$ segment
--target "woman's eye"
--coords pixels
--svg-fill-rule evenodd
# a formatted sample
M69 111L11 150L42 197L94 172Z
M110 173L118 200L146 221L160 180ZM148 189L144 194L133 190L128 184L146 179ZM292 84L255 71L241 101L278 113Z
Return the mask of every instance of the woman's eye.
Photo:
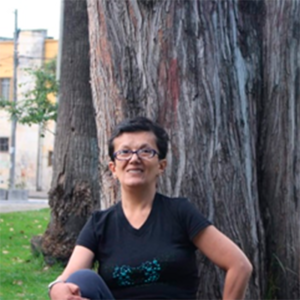
M121 150L120 149L119 154L124 155L131 153L131 151L129 150Z
M141 152L147 154L151 153L153 151L149 149L141 149Z

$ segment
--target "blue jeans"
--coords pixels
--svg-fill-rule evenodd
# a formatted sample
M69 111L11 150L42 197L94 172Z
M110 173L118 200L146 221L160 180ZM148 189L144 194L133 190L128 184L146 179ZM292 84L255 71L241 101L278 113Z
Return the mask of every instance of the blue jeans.
M114 299L113 294L112 296L111 292L104 281L97 273L91 270L87 269L85 269L77 271L70 275L66 282L72 283L78 285L80 289L81 295L82 297L87 298L91 300L110 299Z

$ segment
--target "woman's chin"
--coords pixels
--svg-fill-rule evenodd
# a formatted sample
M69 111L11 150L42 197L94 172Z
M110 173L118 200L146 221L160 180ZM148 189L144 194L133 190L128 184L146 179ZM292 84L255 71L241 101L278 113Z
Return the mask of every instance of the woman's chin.
M132 188L144 187L146 184L144 180L138 179L130 179L132 180L128 180L128 181L123 183L122 185L125 187Z
M131 187L135 187L144 186L144 183L140 181L132 181L127 183L123 186Z

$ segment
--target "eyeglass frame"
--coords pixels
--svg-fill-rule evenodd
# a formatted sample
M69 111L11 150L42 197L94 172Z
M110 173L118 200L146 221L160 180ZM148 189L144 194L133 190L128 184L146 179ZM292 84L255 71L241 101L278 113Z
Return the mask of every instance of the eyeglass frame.
M143 160L152 159L156 154L159 158L159 152L156 150L152 148L142 148L134 151L129 149L124 149L120 150L113 153L113 157L119 161L128 161L132 158L135 153L139 159ZM129 157L125 159L120 159L116 156L123 151L127 151L131 154L130 157ZM139 156L139 152L145 151L146 150L150 151L152 152L152 156L148 158L143 157L145 158Z

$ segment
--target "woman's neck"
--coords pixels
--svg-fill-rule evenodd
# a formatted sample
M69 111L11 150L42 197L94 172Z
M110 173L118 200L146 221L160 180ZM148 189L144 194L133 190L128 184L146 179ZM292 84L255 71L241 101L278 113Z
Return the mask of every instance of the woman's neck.
M126 189L122 188L121 193L122 203L122 207L124 208L132 211L145 209L147 207L152 207L152 205L156 191L156 187L154 186L155 187L145 188L135 188L137 187L130 188L126 188Z

